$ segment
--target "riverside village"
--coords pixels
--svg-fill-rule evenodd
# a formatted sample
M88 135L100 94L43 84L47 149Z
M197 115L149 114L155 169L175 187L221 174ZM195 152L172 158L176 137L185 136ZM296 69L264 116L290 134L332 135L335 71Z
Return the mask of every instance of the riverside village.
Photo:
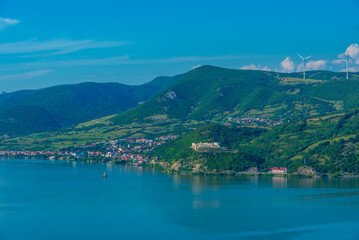
M14 158L35 159L63 160L72 161L100 162L112 164L126 164L135 166L152 165L156 165L161 167L161 169L165 169L170 164L167 162L160 162L156 157L151 158L146 155L157 147L179 137L178 135L168 135L152 139L140 138L139 139L133 138L114 139L109 141L98 142L91 144L65 148L58 151L27 151L5 150L0 150L0 157ZM201 143L193 143L189 146L188 151L208 152L215 151L230 152L225 147L221 147L219 142ZM269 169L261 169L257 167L252 167L245 171L236 173L237 174L278 174L280 175L287 174L287 168L275 166Z

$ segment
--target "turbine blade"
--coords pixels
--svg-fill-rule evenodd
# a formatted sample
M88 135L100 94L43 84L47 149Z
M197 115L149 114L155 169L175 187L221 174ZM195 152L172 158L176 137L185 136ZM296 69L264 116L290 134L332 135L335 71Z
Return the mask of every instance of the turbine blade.
M307 57L304 59L308 59L312 57L312 55Z
M300 58L304 60L304 59L298 52L297 54Z

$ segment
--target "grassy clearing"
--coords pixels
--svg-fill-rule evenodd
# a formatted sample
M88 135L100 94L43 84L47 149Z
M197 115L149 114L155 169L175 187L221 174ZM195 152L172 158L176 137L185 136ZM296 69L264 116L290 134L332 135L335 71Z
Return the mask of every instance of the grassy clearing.
M261 110L257 109L252 109L245 113L246 116L256 116L265 118L268 117L272 117L276 115L275 113L282 110L287 108L288 106L284 104L275 106L271 105L268 105L266 106L262 109Z
M308 153L308 152L316 147L320 144L325 142L329 142L331 143L337 141L343 140L346 141L350 139L351 138L353 138L357 136L355 135L349 135L347 136L342 136L337 138L331 139L327 139L317 142L316 143L309 146L302 152L307 153Z
M283 85L296 85L303 84L307 85L310 84L314 84L323 83L327 81L312 79L306 79L298 78L294 78L286 77L288 78L283 78L280 80L280 84Z
M110 117L100 119L84 123L54 132L32 134L24 137L19 137L2 141L1 144L0 149L13 150L57 150L62 148L76 145L89 144L94 142L105 141L112 139L129 137L140 138L145 137L152 138L169 134L179 134L202 124L198 122L193 121L182 124L174 121L170 122L155 124L129 124L121 126L112 126L108 120Z

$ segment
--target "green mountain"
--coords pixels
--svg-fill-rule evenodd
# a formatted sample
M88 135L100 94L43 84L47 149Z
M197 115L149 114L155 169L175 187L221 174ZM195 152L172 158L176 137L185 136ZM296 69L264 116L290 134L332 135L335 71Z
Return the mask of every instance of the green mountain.
M140 86L132 87L115 84L98 84L88 83L69 86L63 86L27 93L21 98L23 102L6 99L13 102L9 105L24 105L28 103L42 108L56 118L62 126L66 121L77 122L83 119L95 119L90 121L60 129L54 132L46 132L25 137L11 139L2 142L2 149L56 149L68 146L122 137L153 137L170 133L182 134L204 125L229 122L228 118L250 116L293 122L310 118L342 113L359 107L359 75L351 74L351 80L345 80L345 74L326 71L313 71L307 72L308 79L303 80L300 73L278 73L261 71L241 70L234 70L208 66L204 66L171 78L161 77L149 83ZM62 101L53 100L49 95L58 96ZM95 117L107 114L114 114L99 119ZM97 90L105 87L107 90ZM0 104L2 98L0 94ZM101 92L110 92L105 94Z
M51 131L61 126L61 121L51 114L42 108L34 106L18 106L0 112L0 137L4 136L11 134L11 135L28 134L35 132Z
M35 132L52 130L70 124L84 122L93 119L125 111L136 106L167 87L179 78L178 77L159 77L148 83L137 86L132 86L116 83L83 83L79 84L58 86L37 90L21 91L0 95L0 119L11 119L10 115L15 115L16 123L19 128L15 129L9 126L9 121L3 120L0 124L1 134L14 135L23 135ZM15 112L20 110L35 116L36 112L43 118L48 118L42 121L34 121L29 124L27 115ZM57 124L54 124L54 119L57 119Z
M287 167L290 173L309 168L320 174L359 174L359 109L345 114L303 120L293 123L287 123L268 130L248 128L227 127L217 125L203 127L193 132L184 135L178 139L161 146L150 154L157 157L161 161L170 163L168 169L196 172L217 172L232 171L237 172L252 166L257 166L265 169L273 167ZM223 149L207 149L198 152L190 148L191 144L201 142L218 142Z
M359 76L352 74L352 80L345 80L343 73L338 73L323 71L307 72L308 79L303 80L298 73L291 74L244 70L234 70L208 66L204 66L191 71L183 75L180 80L145 103L128 111L119 114L111 120L116 124L126 124L134 122L156 122L163 120L175 119L180 121L195 120L199 121L208 120L220 121L237 116L257 116L273 118L281 118L285 120L294 120L334 113L359 107Z
M264 130L247 128L231 128L219 125L208 125L200 128L194 131L184 135L177 140L171 142L165 145L160 146L150 153L150 156L157 157L162 161L171 163L170 168L171 170L180 171L210 172L223 171L233 171L237 172L245 170L251 167L257 166L265 162L262 158L246 153L239 148L241 144L245 144L261 134ZM221 148L205 149L197 151L191 148L192 143L211 143L213 142L218 142Z
M4 93L0 94L0 106L2 106L2 108L7 107L5 106L10 105L35 92L34 90L20 90L22 91L18 91L10 93Z

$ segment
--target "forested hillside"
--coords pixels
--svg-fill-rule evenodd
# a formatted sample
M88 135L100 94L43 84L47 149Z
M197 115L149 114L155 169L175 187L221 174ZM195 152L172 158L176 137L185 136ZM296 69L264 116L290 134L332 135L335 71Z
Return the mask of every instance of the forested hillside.
M242 170L254 165L265 169L273 167L287 167L290 172L294 172L305 166L313 168L319 174L359 174L359 111L352 111L350 113L310 119L285 124L266 130L260 129L217 126L206 126L187 134L172 142L157 148L151 155L159 157L160 161L170 162L172 167L179 164L188 171L196 171L203 172L216 170L221 171L229 170L234 171ZM218 150L206 152L197 152L190 148L191 144L200 142L219 142L221 146L233 151L239 151L234 153Z
M203 66L187 73L178 81L171 86L142 105L120 114L112 119L115 124L122 124L134 122L152 122L165 121L169 119L176 119L180 121L195 120L199 121L206 120L222 120L236 116L257 116L288 120L296 120L311 117L331 114L359 107L359 77L353 74L350 81L344 79L344 74L323 71L309 72L308 79L303 80L298 73L290 74L245 70L234 70L208 66Z
M58 86L37 90L17 91L19 92L0 94L0 119L2 119L0 126L1 131L0 135L24 135L35 132L52 130L64 126L87 121L128 110L149 99L150 97L164 89L177 80L178 77L159 77L148 83L136 86L132 86L116 83L83 83L79 84ZM39 114L38 119L42 118L42 121L28 121L27 116L25 113L31 113L29 117ZM17 129L15 129L8 124L15 118ZM52 120L58 119L57 124ZM18 112L20 108L23 113ZM47 112L46 115L41 113Z

